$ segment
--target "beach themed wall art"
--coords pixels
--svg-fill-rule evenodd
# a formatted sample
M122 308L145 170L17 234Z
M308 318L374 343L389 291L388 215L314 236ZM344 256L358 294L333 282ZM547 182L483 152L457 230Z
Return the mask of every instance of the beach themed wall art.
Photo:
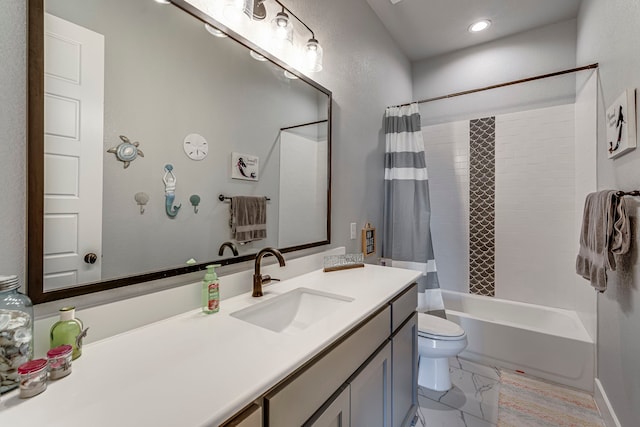
M636 93L635 89L627 89L610 105L606 112L606 127L608 158L612 159L620 156L636 148Z
M247 154L232 152L231 161L231 177L234 179L238 179L254 181L259 181L259 157Z

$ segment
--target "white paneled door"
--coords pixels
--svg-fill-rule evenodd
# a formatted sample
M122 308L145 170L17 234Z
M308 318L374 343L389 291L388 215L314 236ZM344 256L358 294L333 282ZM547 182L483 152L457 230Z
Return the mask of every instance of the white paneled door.
M44 291L71 287L77 284L101 280L102 193L102 173L104 86L104 36L46 13L45 19L45 139L44 240Z

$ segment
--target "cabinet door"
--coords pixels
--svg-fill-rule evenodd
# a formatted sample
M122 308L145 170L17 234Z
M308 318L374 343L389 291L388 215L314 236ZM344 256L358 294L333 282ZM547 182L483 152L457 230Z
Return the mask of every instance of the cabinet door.
M417 313L414 313L404 325L393 335L392 342L392 392L393 396L392 407L392 411L393 427L401 427L409 425L417 408L417 380L418 358L418 336Z
M258 404L253 404L248 408L244 411L237 415L231 420L224 424L223 427L262 427L262 409Z
M357 374L350 382L351 398L351 427L391 427L391 344L387 343Z
M338 395L324 407L319 410L312 418L303 425L303 427L350 427L350 389L348 384L345 384Z

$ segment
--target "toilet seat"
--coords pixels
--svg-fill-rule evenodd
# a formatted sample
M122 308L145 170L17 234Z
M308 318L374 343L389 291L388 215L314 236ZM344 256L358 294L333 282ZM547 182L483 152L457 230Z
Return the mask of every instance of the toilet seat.
M466 335L465 331L460 326L453 322L436 316L423 313L418 313L418 336L438 340L447 340L451 341L464 339Z

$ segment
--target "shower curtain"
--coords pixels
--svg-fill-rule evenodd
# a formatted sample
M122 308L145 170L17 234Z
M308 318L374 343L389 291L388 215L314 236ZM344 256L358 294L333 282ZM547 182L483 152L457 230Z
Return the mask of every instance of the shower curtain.
M385 177L382 248L382 257L391 261L391 266L422 271L423 275L418 281L418 311L444 315L444 307L438 281L430 228L430 218L431 214L426 163L418 103L407 106L386 108L384 125L386 149L385 156Z

